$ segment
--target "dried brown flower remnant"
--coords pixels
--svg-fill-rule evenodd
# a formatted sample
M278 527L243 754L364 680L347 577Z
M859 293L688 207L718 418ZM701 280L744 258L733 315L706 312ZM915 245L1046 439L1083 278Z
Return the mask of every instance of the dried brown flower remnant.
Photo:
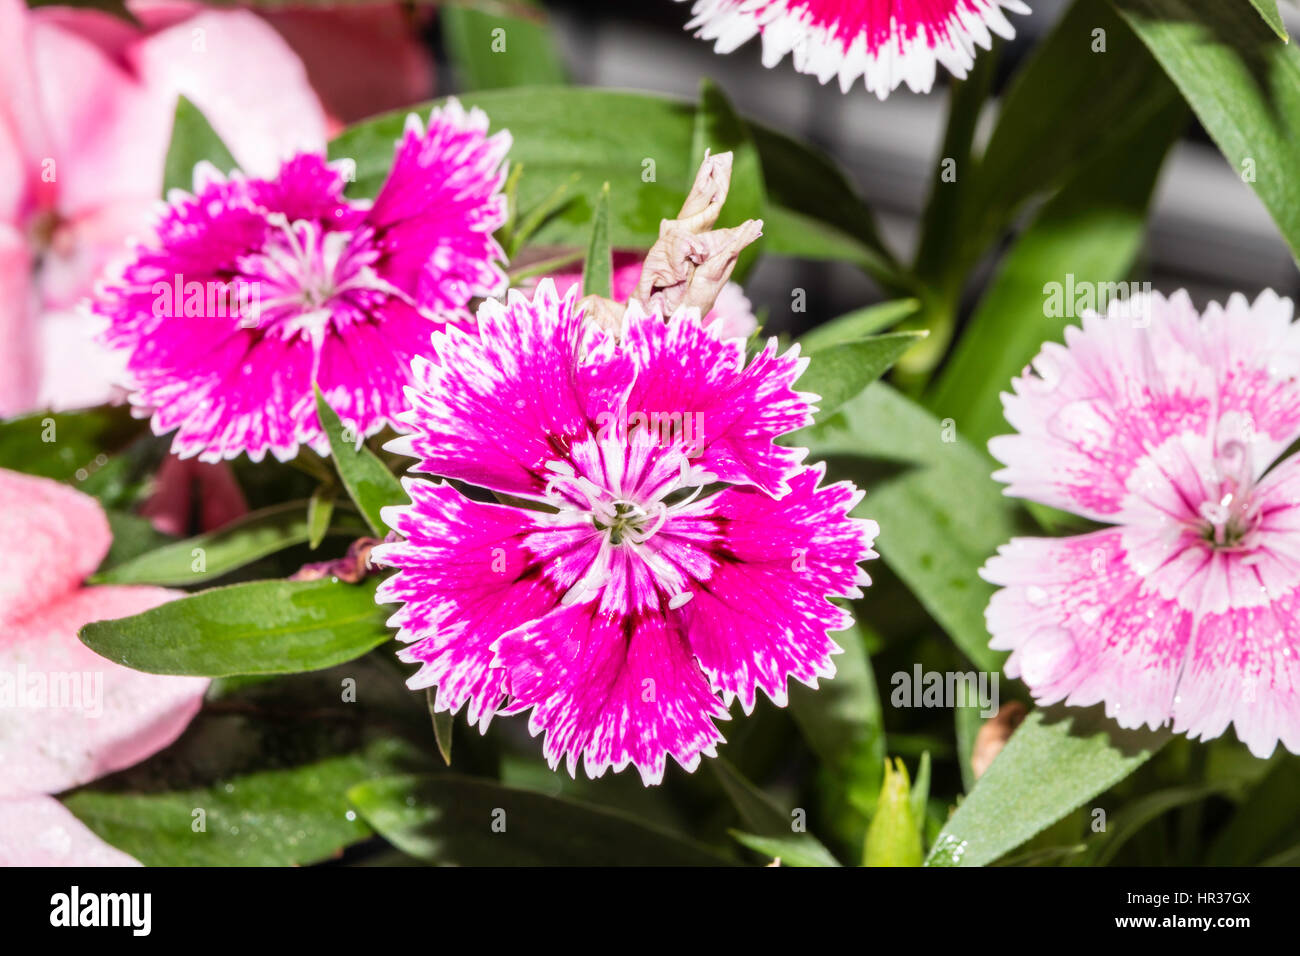
M358 539L351 544L343 557L335 560L307 564L291 576L290 580L299 581L309 581L332 577L344 582L355 584L367 577L371 570L369 559L371 550L381 542L378 538L364 537Z
M982 776L1005 745L1007 741L1026 716L1026 707L1018 701L1009 701L1001 706L995 716L986 721L977 733L971 757L971 766L976 779Z
M677 218L661 222L659 238L647 254L638 285L632 297L648 309L668 317L682 307L698 309L702 317L712 309L719 294L730 278L741 252L762 234L762 220L749 220L737 227L714 229L729 190L734 154L726 152L705 158ZM626 305L593 294L582 301L589 318L604 328L613 331L620 329Z

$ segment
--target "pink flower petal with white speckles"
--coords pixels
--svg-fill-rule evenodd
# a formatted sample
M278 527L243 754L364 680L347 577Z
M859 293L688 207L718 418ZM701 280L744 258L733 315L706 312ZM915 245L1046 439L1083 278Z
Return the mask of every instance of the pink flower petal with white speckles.
M1181 666L1193 628L1194 612L1147 586L1142 576L1133 568L1122 529L1109 529L1088 535L1057 539L1017 538L1001 548L980 573L987 580L1002 587L991 599L986 615L993 649L1013 651L1005 667L1007 675L1023 679L1040 703L1065 702L1085 707L1105 700L1107 713L1125 727L1162 726L1170 718Z
M411 688L437 687L436 707L456 713L466 704L468 721L485 728L503 700L502 673L492 668L493 642L523 621L539 616L556 606L564 589L547 580L547 565L525 542L542 526L539 514L521 509L470 501L452 486L408 479L405 484L413 504L385 510L385 521L406 540L377 546L370 555L378 566L402 569L379 585L377 602L402 604L388 622L410 646L401 653L402 659L422 666L409 682Z
M1150 448L1177 433L1192 430L1205 431L1214 413L1215 383L1205 364L1179 344L1178 327L1197 318L1185 294L1166 300L1158 296L1113 303L1108 316L1086 315L1081 326L1066 329L1066 345L1046 344L1028 371L1012 381L1013 394L1002 394L1006 418L1018 433L991 439L988 450L1007 467L993 477L1008 483L1007 492L1103 521L1122 520L1128 477Z
M683 312L665 322L656 316L648 316L634 303L627 316L623 348L636 365L636 381L627 401L628 410L653 414L689 409L698 424L700 455L694 462L726 482L751 483L777 496L786 490L785 479L806 455L806 450L776 445L773 439L812 423L810 398L794 389L795 382L808 364L795 347L778 356L774 339L748 362L742 340L722 340L708 332L697 319Z
M435 361L415 361L416 387L408 394L413 409L400 420L411 434L389 443L388 449L419 459L417 470L463 480L501 492L531 496L542 495L548 480L547 462L565 457L571 444L587 436L600 411L618 407L632 383L632 361L615 352L613 339L587 323L577 304L576 289L560 299L551 282L542 281L531 300L512 289L505 304L489 299L479 310L476 332L452 326L434 338Z
M684 635L676 625L659 614L609 616L594 602L562 607L500 639L497 662L505 671L512 712L530 709L529 728L534 735L545 731L543 751L553 769L563 760L573 775L580 760L590 777L634 765L647 785L661 782L669 754L685 769L693 771L702 755L712 756L722 738L713 721L726 718L726 711L712 691Z

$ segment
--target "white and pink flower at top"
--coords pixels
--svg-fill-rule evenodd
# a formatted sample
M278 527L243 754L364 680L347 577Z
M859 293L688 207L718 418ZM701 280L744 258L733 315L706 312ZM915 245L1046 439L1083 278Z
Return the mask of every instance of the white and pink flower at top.
M837 76L842 90L847 93L861 76L867 89L883 100L904 81L915 92L930 92L939 64L961 79L973 65L977 47L990 48L993 34L1010 39L1015 33L1003 10L1026 15L1031 10L1020 0L693 0L693 19L686 25L704 39L714 41L717 53L730 53L754 37L761 35L764 67L776 67L789 53L798 72L815 75L822 84Z
M313 385L318 383L327 401L360 437L377 433L406 408L403 389L410 381L411 358L427 350L430 334L450 322L471 321L470 299L504 291L503 253L492 234L506 218L504 158L510 147L509 133L488 134L488 117L453 100L432 112L427 126L410 115L389 175L374 202L346 200L344 170L315 152L289 158L270 179L221 173L202 163L196 171L193 195L173 195L150 240L137 245L132 259L100 289L94 309L108 324L103 341L123 352L132 384L131 403L150 413L156 434L175 432L172 451L209 462L236 457L292 459L303 445L327 454L329 445L316 413ZM177 276L209 296L173 295Z
M387 446L419 460L415 470L459 481L527 503L527 507L474 500L447 482L406 479L411 505L387 509L385 519L405 540L375 548L374 561L400 571L380 585L379 601L403 604L390 621L409 645L401 656L422 666L410 686L437 687L436 705L485 728L494 715L530 711L530 731L545 734L544 753L553 768L563 760L572 774L581 760L589 776L634 765L648 785L661 781L669 756L690 770L723 739L715 724L736 698L749 713L759 690L784 705L789 677L810 685L834 674L832 631L847 627L851 617L828 598L857 596L869 580L857 563L873 556L874 522L848 517L861 495L845 482L822 486L823 468L800 465L804 452L774 444L774 439L810 422L809 398L792 387L807 361L770 343L747 363L741 339L721 340L703 327L693 309L666 318L630 303L617 335L586 319L575 288L562 298L545 279L530 299L517 291L481 305L476 335L452 325L435 335L432 358L417 358L405 435Z
M105 514L95 500L56 482L0 469L0 866L89 865L131 865L137 861L103 842L52 796L143 760L176 740L199 709L209 681L202 678L159 676L131 670L100 657L80 642L77 631L88 622L138 614L181 595L153 587L84 587L81 582L96 569L110 547L111 535Z
M1016 538L987 563L982 575L1000 587L986 612L993 648L1012 651L1006 672L1024 679L1040 702L1087 706L1100 702L1123 727L1166 725L1200 739L1221 736L1230 725L1254 754L1267 757L1278 743L1300 753L1300 456L1284 454L1300 436L1300 327L1292 322L1292 303L1266 291L1252 304L1239 294L1199 315L1186 294L1140 296L1067 330L1064 345L1048 344L1004 398L1006 416L1018 433L993 439L989 449L1006 467L995 476L1008 483L1007 493L1076 513L1110 526L1075 538Z

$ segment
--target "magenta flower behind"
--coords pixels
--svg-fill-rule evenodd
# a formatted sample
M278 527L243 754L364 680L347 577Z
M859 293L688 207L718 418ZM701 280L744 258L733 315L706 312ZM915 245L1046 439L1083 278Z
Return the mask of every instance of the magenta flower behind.
M1295 631L1300 565L1300 457L1278 458L1300 435L1300 329L1292 323L1292 303L1266 291L1252 304L1239 294L1198 316L1187 295L1136 297L1067 330L1066 345L1047 345L1004 399L1007 417L1019 433L994 439L989 449L1007 467L996 475L1015 494L1111 525L1076 538L1015 538L981 572L1000 589L986 612L994 649L1012 650L1006 671L1025 680L1038 700L1087 706L1104 700L1107 712L1125 727L1172 725L1194 737L1217 738L1231 723L1254 754L1267 757L1278 743L1300 753L1300 641Z
M437 687L437 705L485 728L494 715L530 711L530 731L546 733L544 751L553 768L563 759L572 774L581 759L589 776L634 764L647 784L662 780L668 755L690 770L723 739L714 724L737 697L748 714L759 690L784 705L788 677L812 685L834 674L832 631L847 627L852 618L828 598L860 596L876 525L847 515L862 496L847 482L821 486L824 468L799 466L800 452L773 444L773 439L809 422L809 397L792 388L806 361L768 345L746 364L741 341L716 339L689 310L665 319L631 306L619 339L585 319L574 288L562 299L545 279L531 300L514 291L504 305L490 299L480 308L478 336L452 326L434 335L435 359L416 358L411 410L402 419L413 432L388 446L420 460L414 469L490 489L529 506L474 501L449 484L407 478L412 505L388 510L388 523L407 540L374 549L377 563L401 569L379 587L379 601L403 603L390 622L410 645L401 656L422 666L410 686ZM689 438L683 423L689 415L698 423Z
M327 401L359 436L370 436L390 424L405 407L402 389L408 383L411 358L426 349L430 333L448 323L470 321L469 300L504 290L503 253L492 234L506 216L502 164L511 139L504 131L488 137L488 118L478 109L466 113L455 100L433 111L426 127L411 114L389 175L373 204L344 198L345 168L313 153L294 156L270 179L222 175L208 165L196 169L194 195L174 195L151 240L101 290L94 310L108 321L105 341L127 353L133 403L150 413L156 434L175 432L173 451L212 462L246 453L257 462L268 452L280 460L292 459L303 444L325 454L329 444L317 418L312 389L318 381Z
M704 39L714 41L717 53L729 53L756 36L762 37L764 67L775 67L790 53L797 71L814 75L824 84L835 76L846 94L861 76L867 89L883 100L904 80L913 91L929 93L939 64L961 79L972 66L977 46L989 50L994 34L1009 39L1016 33L1003 10L1025 15L1031 11L1021 0L776 0L695 0L691 10L695 17L686 25Z

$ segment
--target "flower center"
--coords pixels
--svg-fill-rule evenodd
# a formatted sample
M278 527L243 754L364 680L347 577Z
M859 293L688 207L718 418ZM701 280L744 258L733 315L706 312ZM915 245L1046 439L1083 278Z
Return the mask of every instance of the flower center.
M635 556L648 568L671 609L679 607L691 598L681 571L666 560L652 540L671 518L689 508L713 476L691 463L680 447L667 456L653 453L654 446L643 436L633 436L630 443L588 440L572 446L573 461L548 461L547 494L563 521L589 521L601 538L590 565L564 596L563 603L572 603L592 596L609 581L616 549Z
M1259 505L1253 499L1254 480L1249 449L1243 441L1232 440L1224 443L1216 460L1218 495L1202 502L1198 510L1200 520L1197 529L1202 539L1213 549L1227 551L1250 550L1254 544L1254 533L1259 523Z
M649 538L657 529L651 512L634 502L626 501L613 501L605 508L591 512L595 528L606 532L611 545L619 545L626 539L635 543L639 543ZM661 503L657 510L661 519L666 513L666 509Z

